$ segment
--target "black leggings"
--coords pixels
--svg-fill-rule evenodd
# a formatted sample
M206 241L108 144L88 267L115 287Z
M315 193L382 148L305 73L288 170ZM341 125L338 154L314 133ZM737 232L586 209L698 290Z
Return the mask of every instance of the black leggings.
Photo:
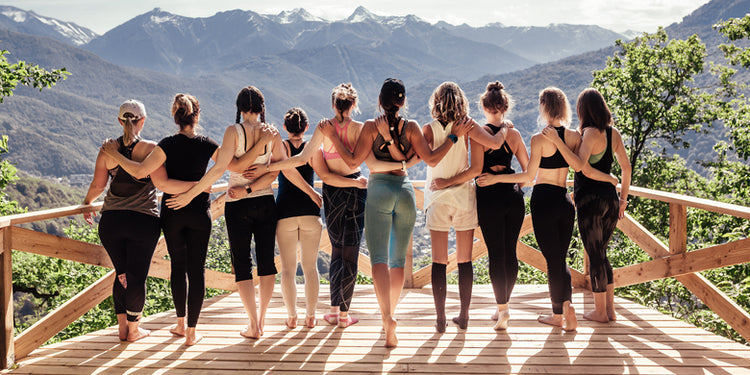
M523 193L505 184L496 184L485 187L477 187L477 211L479 223L488 252L489 262L489 272L497 304L506 304L509 300L517 278L518 271L517 242L523 221L525 212Z
M116 277L113 287L113 295L115 314L127 314L127 321L138 321L140 317L144 306L146 294L146 280L154 250L160 234L159 218L154 216L127 210L103 211L100 219L98 232L102 243L110 257L118 277L124 273L127 285L126 289Z
M185 317L187 304L187 327L196 327L205 294L205 264L208 245L212 227L212 221L208 207L194 207L188 206L176 211L168 209L163 204L161 222L171 261L171 289L176 311L177 317Z
M618 221L619 209L619 199L613 188L612 192L602 194L596 193L580 194L575 195L579 230L585 250L589 257L589 271L591 279L592 291L597 293L606 291L608 284L613 284L613 272L607 257L607 246Z
M323 184L323 190L324 208L327 230L332 247L332 251L329 272L331 295L331 306L338 306L341 311L348 311L350 306L354 290L358 268L359 249L364 227L364 211L367 194L367 189L349 188L341 188Z
M275 275L277 272L274 261L275 240L277 221L277 214L275 201L273 195L258 196L225 203L225 213L227 230L236 282L252 279L252 266L251 243L254 237L256 252L256 260L259 276Z
M554 314L563 314L563 303L571 300L572 291L571 282L571 277L566 258L572 236L575 213L575 209L566 188L548 184L539 184L534 187L530 202L532 221L536 239L541 251L545 258L547 265L550 295Z

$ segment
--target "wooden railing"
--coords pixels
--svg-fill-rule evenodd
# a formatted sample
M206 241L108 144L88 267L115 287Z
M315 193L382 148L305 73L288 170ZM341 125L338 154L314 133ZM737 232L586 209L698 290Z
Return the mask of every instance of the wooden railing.
M631 186L631 195L668 203L670 208L669 243L665 244L628 215L618 222L618 228L653 259L647 262L615 269L614 280L616 288L666 278L673 277L684 285L744 338L750 341L750 315L697 272L750 262L750 239L746 238L702 249L687 252L687 208L691 207L750 220L750 208L682 195ZM0 217L0 263L2 270L0 277L0 294L3 328L0 332L0 357L4 368L11 367L17 358L23 358L109 296L115 276L111 271L16 337L14 335L11 250L21 251L105 267L112 268L108 255L102 246L92 244L21 228L19 224L76 215L101 210L101 203L91 205L67 207L9 216ZM520 260L546 273L546 262L540 251L522 243L519 239L533 232L530 214L524 220L519 238L517 253ZM405 288L420 288L430 283L431 265L413 271L411 249L405 267ZM159 240L148 275L169 280L171 266L166 258L166 244L163 237ZM233 274L206 270L206 287L236 291ZM473 260L488 255L480 230L476 229L473 251ZM590 281L585 272L571 269L573 286L590 290ZM214 220L224 212L224 193L212 202L211 210ZM359 269L364 275L372 276L369 257L360 253ZM331 254L331 244L324 232L319 250ZM457 268L456 253L449 255L449 262L446 272L451 273ZM424 192L416 188L417 205L421 210L424 202ZM213 186L213 191L226 191L226 184ZM424 181L414 181L414 187L424 188Z

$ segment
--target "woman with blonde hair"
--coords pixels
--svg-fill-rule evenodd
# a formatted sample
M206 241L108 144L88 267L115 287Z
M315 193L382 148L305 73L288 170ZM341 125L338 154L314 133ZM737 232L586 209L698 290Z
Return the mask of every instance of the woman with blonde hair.
M117 164L116 160L101 150L96 159L94 176L82 204L88 205L106 190L98 232L102 243L114 266L117 276L114 282L112 295L119 328L119 338L123 341L135 341L149 335L150 331L141 328L139 324L146 297L146 280L154 250L160 234L158 199L156 193L157 188L168 193L176 193L187 191L194 183L168 179L165 167L160 167L144 178L135 178ZM141 162L156 147L156 143L142 139L140 135L146 121L146 109L140 101L130 99L120 105L118 120L123 129L123 135L115 140L118 151L124 154L126 158ZM83 216L88 224L93 225L93 213L87 213Z
M460 314L452 319L462 330L467 328L473 281L472 253L474 230L478 225L477 214L477 205L473 178L480 173L483 146L471 138L471 163L469 164L469 135L461 138L436 165L427 167L424 207L426 220L425 227L430 230L432 249L432 291L437 315L436 328L439 333L445 332L446 270L448 259L448 237L451 226L455 229L460 303ZM422 127L422 133L430 148L435 149L452 140L451 135L452 128L468 115L469 103L464 93L458 85L452 82L444 82L435 89L428 102L434 121Z

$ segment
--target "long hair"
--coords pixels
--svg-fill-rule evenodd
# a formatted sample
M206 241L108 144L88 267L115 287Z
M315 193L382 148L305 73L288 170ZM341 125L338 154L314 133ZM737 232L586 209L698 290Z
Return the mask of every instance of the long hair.
M400 79L392 78L388 78L382 85L378 100L379 106L385 114L390 127L394 127L398 125L398 117L396 116L400 108L404 107L406 100L406 95L404 83Z
M171 112L175 122L182 129L190 126L195 127L198 121L198 117L200 113L200 108L198 100L193 95L179 93L175 97L172 105Z
M594 127L601 130L605 129L612 124L612 116L610 110L607 105L605 100L600 92L593 88L587 88L580 93L577 100L576 109L577 115L580 122L580 131L587 127Z
M455 82L444 82L437 87L433 92L429 100L429 105L432 117L444 124L451 123L468 115L469 109L469 102L462 89Z
M571 123L572 116L571 109L567 97L562 90L556 87L548 87L540 92L539 97L540 110L542 117L549 122L553 120L559 120L564 127Z
M260 122L265 123L265 110L264 97L260 90L253 86L247 86L238 93L236 100L236 105L237 109L235 122L239 123L241 119L241 112L260 113Z
M487 84L485 92L480 96L480 102L483 109L491 113L495 113L499 112L505 114L509 113L514 105L514 102L511 96L505 91L504 86L501 82L495 81Z

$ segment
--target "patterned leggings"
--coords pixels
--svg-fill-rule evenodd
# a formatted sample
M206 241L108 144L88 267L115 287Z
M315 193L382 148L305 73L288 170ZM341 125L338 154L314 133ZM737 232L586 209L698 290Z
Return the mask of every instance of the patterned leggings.
M579 230L585 250L589 257L589 270L593 292L605 292L608 284L613 284L613 272L607 257L607 246L617 224L619 211L619 202L617 194L613 191L609 194L590 193L585 195L579 193L576 197L576 204Z

